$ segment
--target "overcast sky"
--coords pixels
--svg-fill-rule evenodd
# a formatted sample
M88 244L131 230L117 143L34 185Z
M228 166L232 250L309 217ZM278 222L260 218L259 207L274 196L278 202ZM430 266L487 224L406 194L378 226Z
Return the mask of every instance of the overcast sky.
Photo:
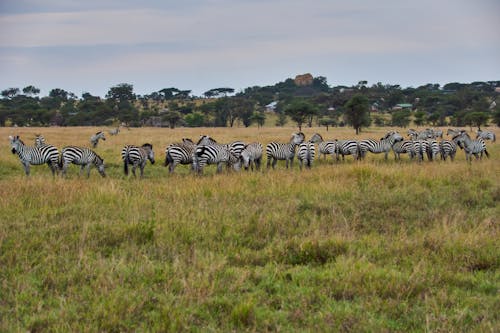
M0 89L33 85L41 89L41 95L45 97L52 88L61 88L80 96L84 92L104 96L111 87L121 83L133 84L135 93L146 94L170 87L193 91L196 96L212 88L229 87L238 91L247 87L271 85L296 75L309 72L315 76L326 76L329 85L353 85L364 79L371 85L378 82L416 87L422 84L500 80L500 0L418 0L412 1L390 0L207 0L143 1L121 0L0 0Z

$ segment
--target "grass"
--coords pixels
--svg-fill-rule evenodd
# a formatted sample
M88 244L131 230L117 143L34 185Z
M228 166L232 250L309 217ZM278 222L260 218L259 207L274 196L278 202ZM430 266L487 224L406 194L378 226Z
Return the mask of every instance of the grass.
M499 209L500 193L500 143L487 143L492 158L467 164L461 151L455 161L423 163L384 161L381 156L370 155L362 162L315 161L312 170L286 170L280 162L276 170L216 175L214 166L207 167L204 177L191 176L187 166L179 166L173 176L162 166L165 146L184 137L196 138L207 133L221 142L239 139L249 142L287 141L294 128L176 129L131 129L100 143L96 151L106 160L108 178L103 179L92 169L90 179L78 176L78 167L70 167L68 179L53 178L46 166L32 167L32 177L26 178L16 155L11 155L7 137L17 133L28 143L38 131L59 148L68 144L85 145L97 128L0 128L0 187L0 331L288 331L399 331L411 332L500 331L500 247ZM124 144L139 144L152 142L158 164L146 166L144 180L124 177L119 153ZM317 130L326 138L353 138L352 129L305 129L307 138ZM384 129L370 128L361 136L379 138Z

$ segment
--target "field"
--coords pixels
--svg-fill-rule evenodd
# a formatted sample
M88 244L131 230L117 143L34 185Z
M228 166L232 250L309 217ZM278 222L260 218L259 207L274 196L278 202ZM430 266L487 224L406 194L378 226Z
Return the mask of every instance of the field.
M299 171L297 160L290 171L280 162L275 170L215 174L215 166L207 167L203 176L191 175L187 166L178 166L173 176L163 165L165 145L187 136L196 140L200 134L209 134L221 142L235 140L267 142L274 140L286 142L295 128L269 128L123 129L118 136L108 136L95 150L104 158L108 177L102 179L94 168L89 178L78 176L78 166L70 166L67 179L53 178L47 166L32 166L32 175L27 179L17 156L11 153L7 136L16 134L32 145L35 133L42 133L48 142L60 148L68 144L88 146L89 136L102 128L0 128L0 331L8 332L43 331L96 332L148 331L253 332L271 331L436 332L500 332L500 143L487 142L490 158L468 164L460 150L455 161L410 162L405 155L400 163L374 154L357 163L348 155L345 162L316 161L311 170ZM139 144L152 142L156 155L156 165L147 164L143 180L124 176L119 150L126 144ZM353 129L304 128L307 139L316 131L326 138L355 138ZM388 129L369 128L358 137L380 138Z

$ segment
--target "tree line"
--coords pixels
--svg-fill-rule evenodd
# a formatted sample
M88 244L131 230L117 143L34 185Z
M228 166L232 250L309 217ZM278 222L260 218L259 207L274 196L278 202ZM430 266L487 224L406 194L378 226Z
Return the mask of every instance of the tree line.
M318 125L328 128L334 126L351 126L358 132L369 125L408 127L412 122L417 126L481 126L491 123L500 126L500 109L496 103L500 81L475 82L469 83L427 84L416 88L378 83L369 86L367 81L361 81L355 86L329 86L325 77L318 76L309 85L299 85L291 78L271 86L254 86L235 93L234 89L225 87L210 89L201 96L193 96L190 90L182 90L172 87L163 89L144 95L135 95L132 84L122 83L110 88L104 98L85 93L80 97L61 88L52 89L47 96L40 97L40 90L32 85L22 88L8 88L1 91L0 108L0 126L110 126L124 123L130 126L167 126L172 128L180 126L197 127L203 126L214 127L263 125L271 112L276 126L283 126L290 120L296 123L298 127Z

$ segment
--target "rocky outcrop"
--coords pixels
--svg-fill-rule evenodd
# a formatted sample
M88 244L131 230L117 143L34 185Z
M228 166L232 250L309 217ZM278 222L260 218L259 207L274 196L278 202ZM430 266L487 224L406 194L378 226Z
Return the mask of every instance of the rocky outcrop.
M309 73L305 73L307 74L297 75L294 80L294 81L297 86L307 86L312 85L313 81L313 76Z

